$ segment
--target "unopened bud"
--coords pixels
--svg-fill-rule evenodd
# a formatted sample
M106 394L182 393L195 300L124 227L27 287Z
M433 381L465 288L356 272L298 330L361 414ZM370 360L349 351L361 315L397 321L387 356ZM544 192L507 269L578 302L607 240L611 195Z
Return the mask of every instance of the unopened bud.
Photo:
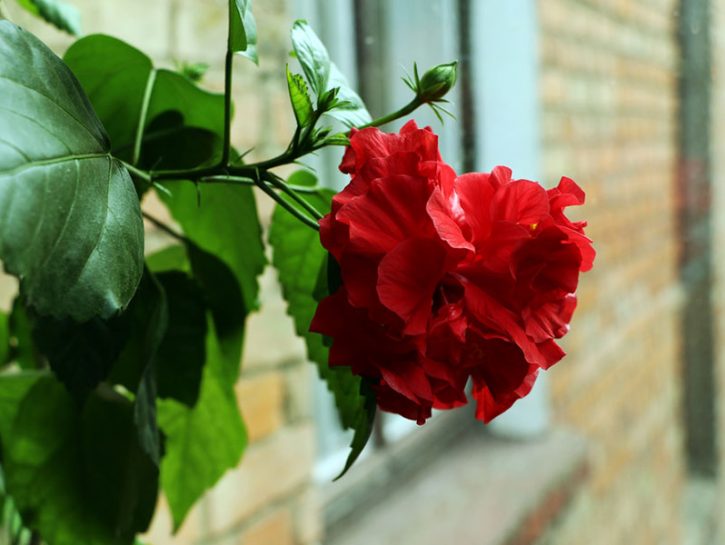
M420 80L418 96L423 102L432 102L442 99L452 88L455 85L457 77L457 61L436 66L427 71Z

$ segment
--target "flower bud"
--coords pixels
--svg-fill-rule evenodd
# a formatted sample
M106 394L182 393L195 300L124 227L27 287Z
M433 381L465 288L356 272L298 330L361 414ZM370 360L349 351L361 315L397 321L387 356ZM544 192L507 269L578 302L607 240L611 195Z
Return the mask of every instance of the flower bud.
M457 77L457 61L436 66L427 71L419 81L418 96L423 102L432 102L442 99L451 89L455 85Z

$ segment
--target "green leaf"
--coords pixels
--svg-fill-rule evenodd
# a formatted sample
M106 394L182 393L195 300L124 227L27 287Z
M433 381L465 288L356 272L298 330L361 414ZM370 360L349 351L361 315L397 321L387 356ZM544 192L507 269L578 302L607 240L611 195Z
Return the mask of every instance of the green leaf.
M210 67L207 63L200 62L192 63L181 61L183 62L177 63L176 67L178 72L197 84L203 79Z
M184 245L178 244L173 244L162 249L146 257L147 266L151 272L155 273L174 270L186 272L190 272L190 267L186 249Z
M126 318L134 321L136 329L139 334L135 342L130 343L132 356L136 356L135 364L141 366L141 376L137 383L136 394L134 405L134 421L140 446L157 467L160 463L161 451L161 443L157 420L156 400L157 394L157 368L158 354L164 338L168 332L169 316L169 298L164 287L157 277L146 270L139 290L132 303L133 307ZM126 360L120 359L117 365L122 365L128 358L129 351L125 351Z
M66 52L64 59L81 83L110 136L114 155L128 161L134 160L134 148L141 143L140 163L157 168L160 162L164 168L188 168L190 163L187 146L171 155L167 152L173 148L168 141L169 118L174 121L172 135L182 127L192 127L222 136L224 127L224 95L204 91L183 75L170 70L155 68L150 58L137 49L118 39L103 35L92 35L78 40ZM195 150L193 167L216 159L221 153L221 146L210 145L205 141L202 148L209 156L199 155L200 150ZM176 117L166 118L165 133L150 124L158 122L159 115L174 111ZM154 145L158 146L159 132L167 137L160 151ZM182 141L188 141L189 134L181 132Z
M21 402L31 388L41 379L47 376L47 373L36 371L24 371L20 373L6 374L0 375L0 447L2 446L4 437L8 437L20 406Z
M149 266L160 271L174 269L191 273L203 293L203 303L210 313L214 323L217 340L224 364L220 369L227 383L235 383L238 377L245 323L248 312L237 278L227 264L213 254L205 251L191 242L184 246L178 245L169 247L148 257Z
M11 347L10 360L17 363L20 368L28 370L37 369L43 364L41 356L36 348L32 339L32 325L27 310L23 304L21 295L14 299L8 323Z
M313 109L306 84L303 77L298 74L292 74L287 66L286 72L290 99L297 122L300 127L306 127L312 121Z
M252 0L229 0L230 4L230 40L229 45L232 52L241 54L258 64L256 23L251 8Z
M372 119L361 98L350 86L346 78L331 60L326 48L308 24L304 20L299 20L294 23L291 35L294 52L301 65L307 80L317 97L317 105L318 109L322 108L326 114L337 119L350 126L357 126L369 123ZM337 88L336 100L330 102L325 100L326 94Z
M75 36L81 35L81 20L80 13L77 8L70 4L59 0L17 0L19 5L34 15L38 16L59 29Z
M296 171L289 175L287 179L288 185L304 187L315 187L318 182L317 178L314 173L308 170L301 169Z
M208 165L213 162L221 154L222 139L215 133L207 129L184 126L184 116L177 111L172 110L161 113L151 121L145 131L142 145L143 153L139 163L140 167L147 170L186 169Z
M82 458L86 461L83 476L89 494L84 504L96 511L102 523L127 543L133 542L136 534L145 531L148 527L155 509L159 482L159 470L147 455L139 441L134 418L134 408L125 398L96 395L91 397L84 408L80 418Z
M194 406L198 400L203 368L206 357L205 341L207 333L206 312L204 294L198 284L185 273L178 271L157 274L158 281L162 285L167 297L168 313L168 325L156 355L156 383L159 397L174 399L190 407Z
M326 114L349 126L363 126L373 120L360 96L352 89L346 78L333 62L331 63L328 84L328 88L339 88L336 106Z
M0 76L0 91L5 107L0 110L0 256L8 272L21 278L21 290L28 304L40 314L60 318L69 317L82 322L95 316L109 317L127 305L138 285L143 268L143 228L137 196L127 171L110 155L107 135L75 78L57 57L36 38L7 21L0 22Z
M131 545L136 533L143 532L148 526L155 504L158 488L158 471L142 451L136 439L131 403L110 391L93 395L84 408L79 408L62 385L49 375L35 377L21 400L15 399L13 416L0 408L0 438L2 442L7 491L13 498L26 524L39 533L45 542L55 545ZM17 380L29 381L23 375L0 377L0 392L6 393L8 384L14 384L14 393L18 394Z
M11 353L9 322L9 315L3 312L0 312L0 369L10 361Z
M327 253L321 245L318 234L298 222L284 209L277 207L274 212L269 237L273 250L273 265L277 269L284 296L288 304L288 313L293 318L297 334L305 340L309 359L317 365L318 373L333 394L343 428L354 430L351 451L341 475L352 465L366 444L371 432L375 409L375 401L363 380L352 374L348 367L328 367L328 349L322 336L309 332L309 326L318 305L314 296L321 274L327 277ZM319 210L328 211L333 192L326 191L321 195L309 195L305 197Z
M223 261L233 272L241 289L246 310L258 309L258 287L257 276L263 271L266 261L254 196L251 188L238 186L217 184L202 184L198 186L190 182L171 182L165 185L171 195L158 192L159 196L169 209L172 215L182 228L186 236L199 248Z
M128 338L127 322L121 317L114 317L108 320L95 318L83 323L78 323L68 319L60 320L48 317L36 317L33 321L33 329L32 334L35 346L45 355L54 373L74 397L81 401L86 399L88 395L99 383L107 378L113 365L121 352Z
M213 326L210 322L206 345L207 361L204 372L200 397L195 407L191 409L173 400L159 400L159 423L166 437L166 454L162 461L161 474L162 487L170 505L175 531L180 527L189 510L205 491L211 488L227 470L237 466L247 443L246 430L240 416L232 383L225 379L224 358L220 351Z
M298 20L294 22L291 34L292 45L296 56L312 89L319 98L328 89L328 83L331 62L326 48L305 20Z
M243 296L240 284L234 273L226 263L215 255L205 251L193 244L188 244L187 249L191 263L192 274L204 292L205 303L209 310L214 324L217 341L223 364L220 368L220 374L228 384L233 384L238 380L245 324L249 310Z

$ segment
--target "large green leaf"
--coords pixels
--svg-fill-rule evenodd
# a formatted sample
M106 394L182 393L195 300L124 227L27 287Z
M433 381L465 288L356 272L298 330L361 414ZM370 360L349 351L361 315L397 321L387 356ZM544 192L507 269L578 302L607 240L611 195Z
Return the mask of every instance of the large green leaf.
M291 35L293 48L307 80L317 97L319 109L321 99L327 92L337 88L337 98L331 110L324 112L350 126L358 126L369 123L372 119L361 98L351 87L347 80L338 68L330 59L327 49L306 21L299 20L294 23Z
M34 344L32 337L32 324L28 314L28 310L23 303L22 297L18 295L14 300L8 322L11 349L9 355L10 361L16 363L21 369L30 370L40 368L43 364L42 356Z
M155 68L150 58L142 52L121 40L106 35L92 35L76 41L63 56L65 61L78 78L109 133L114 155L130 161L137 160L150 168L189 168L189 154L180 149L171 157L167 152L170 148L169 142L187 141L189 134L185 128L191 127L219 135L223 134L224 122L224 95L206 92L185 76L169 70ZM196 149L195 163L200 164L212 160L222 152L220 143L212 142L210 148L206 133L202 133L209 156L199 156ZM174 112L182 119L170 125L158 121L160 114ZM140 146L140 157L134 157L134 147Z
M249 187L215 184L202 184L197 186L189 181L167 183L168 194L159 192L159 196L164 202L189 239L205 253L214 257L205 257L197 252L191 252L190 258L205 291L209 294L214 282L209 280L204 287L202 268L212 259L219 259L233 272L242 294L244 309L238 309L244 314L258 307L258 276L263 271L266 261L260 227L253 193ZM208 272L213 277L219 273ZM227 306L235 302L229 299ZM219 333L224 334L221 326ZM219 316L215 311L215 320Z
M199 400L193 409L173 400L160 400L158 418L166 439L166 453L161 465L161 483L171 509L175 530L179 528L194 503L221 478L224 473L238 464L246 446L247 438L246 430L240 416L232 382L225 378L225 358L220 351L213 325L210 319L206 345L207 357Z
M248 311L239 283L234 273L224 261L191 242L181 245L173 245L147 257L149 268L160 273L167 273L173 271L175 275L180 271L190 273L200 288L203 301L186 301L191 314L197 315L193 320L195 325L191 326L191 321L187 322L186 335L178 334L178 351L189 352L184 357L198 352L191 347L198 343L200 334L204 338L206 330L206 323L202 329L198 313L201 309L209 311L213 322L220 352L223 356L223 367L219 370L228 383L235 383L239 375L240 357L246 319Z
M297 334L303 338L307 348L308 358L316 364L319 374L334 397L341 423L344 428L354 430L351 448L343 473L352 465L366 444L371 432L375 411L375 402L366 384L346 367L328 367L328 349L322 336L308 331L318 303L314 294L318 291L319 277L323 277L327 286L327 253L321 245L318 234L294 218L285 210L278 206L274 212L269 238L273 249L273 264L277 270L284 296L288 304L288 312L294 321ZM305 195L318 210L329 211L332 192L325 191L320 195Z
M0 427L7 491L13 498L26 524L39 533L45 542L55 545L124 545L133 543L134 535L147 529L154 508L158 489L158 471L142 450L136 439L131 403L111 391L93 395L83 409L79 407L60 383L50 375L35 379L21 400L15 400L14 413L0 409ZM6 391L6 384L14 383L15 394L19 391L19 377L0 377L0 391Z
M105 320L94 318L81 324L69 319L60 320L48 317L37 317L33 322L32 334L35 346L44 354L56 376L76 398L83 401L99 383L107 378L111 368L121 352L128 337L128 327L124 317L119 316Z
M21 373L8 374L0 375L0 452L2 452L3 437L8 437L13 423L19 409L21 402L28 392L38 381L46 376L46 373L35 371L26 371Z
M117 363L117 368L128 370L138 369L141 377L133 379L130 388L137 393L134 404L134 422L141 448L158 467L160 462L161 452L161 441L157 421L156 399L157 395L157 382L156 378L158 353L164 338L168 332L169 316L169 297L161 283L147 268L136 296L132 302L126 317L130 325L130 329L137 334L127 344Z
M80 13L77 8L70 4L59 0L17 0L19 5L31 13L43 19L49 23L64 31L76 36L81 35L81 20Z
M128 173L110 154L107 135L77 81L63 63L35 37L7 21L0 21L0 94L2 101L0 112L0 256L7 271L19 277L27 301L39 314L85 321L95 316L108 317L126 306L136 289L143 268L143 228L138 200Z
M9 315L0 311L0 370L7 363L9 362L11 355L9 320Z
M207 335L206 308L203 292L195 280L179 270L158 274L157 277L166 294L168 309L168 324L156 354L156 380L159 397L175 399L191 407L198 401L203 368L206 357L205 339Z
M248 58L258 64L256 23L252 11L252 4L251 0L229 0L230 4L230 27L231 31L230 40L230 48L234 53L238 53Z

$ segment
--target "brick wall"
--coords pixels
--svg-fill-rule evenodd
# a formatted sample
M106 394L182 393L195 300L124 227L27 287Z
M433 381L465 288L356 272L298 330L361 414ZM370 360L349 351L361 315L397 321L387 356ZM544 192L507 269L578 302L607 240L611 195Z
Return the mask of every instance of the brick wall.
M548 543L559 545L681 544L680 505L685 472L682 451L680 353L681 292L678 286L675 210L677 149L677 61L675 0L539 0L540 22L543 177L551 184L563 173L577 180L587 190L588 204L584 212L599 255L595 270L582 277L580 307L565 345L569 358L550 371L554 414L558 422L576 429L589 439L591 464L586 484L561 522L547 535ZM321 539L320 509L310 479L314 450L309 367L302 360L302 346L295 340L271 273L264 275L263 312L251 318L239 396L252 442L239 469L230 473L191 515L174 544L307 545ZM207 84L221 90L225 0L125 0L121 3L73 0L82 8L86 32L108 32L141 47L163 63L182 60L210 62ZM293 129L281 69L288 52L289 1L269 0L254 3L260 34L260 69L239 58L235 83L237 111L233 140L242 149L256 145L253 155L266 156L283 148ZM715 209L725 205L725 162L725 130L725 41L715 32L715 102L714 165ZM725 311L725 214L715 215L716 315ZM61 52L71 40L45 26L29 24L47 42ZM169 524L163 508L149 539L155 545L168 543ZM714 24L725 27L725 0L712 0L718 7ZM725 343L719 344L720 384L725 385ZM719 319L718 339L725 339L725 320ZM725 420L725 403L721 403L721 420Z
M240 407L248 427L250 442L239 469L230 472L194 509L176 537L171 538L171 523L166 505L162 502L146 541L158 545L236 545L309 545L321 540L321 510L311 480L315 443L312 421L312 367L304 361L304 346L294 335L272 272L268 270L262 279L262 311L249 319L242 377L237 386ZM226 35L226 0L123 0L119 2L92 0L72 0L82 13L84 33L107 33L127 41L147 53L160 65L173 66L176 61L203 62L211 65L203 85L220 92L223 88L223 65ZM292 21L285 0L265 0L254 5L259 35L259 68L241 56L235 62L235 113L232 140L241 152L253 147L250 157L268 157L283 151L294 130L294 119L289 107L283 69L290 49L288 34ZM73 39L29 17L9 3L8 10L15 21L29 28L54 49L61 54ZM267 199L259 199L263 224L268 222L271 208ZM167 243L156 233L150 232L147 243L152 247ZM159 218L163 215L156 202L144 202ZM10 299L5 293L4 287L0 292L0 300ZM15 282L4 280L2 286L15 286Z
M725 392L725 174L725 34L722 30L725 26L725 0L713 0L712 16L713 24L713 59L712 126L711 156L713 164L713 177L714 243L714 259L715 279L714 302L716 344L717 380L719 392ZM719 478L718 513L725 512L725 479ZM718 421L720 430L725 430L725 399L718 404ZM719 438L720 465L725 468L725 433L721 433ZM716 518L718 522L718 542L725 540L725 522L721 516Z
M675 4L674 0L540 0L539 5L541 24L541 85L544 176L552 184L564 173L578 181L588 193L585 213L598 254L595 270L584 275L580 289L580 307L564 345L570 356L550 372L555 416L559 422L576 428L590 440L591 472L585 488L551 541L559 545L632 543L680 544L680 501L683 477L679 327L680 292L678 285L675 209L677 149L677 56Z

